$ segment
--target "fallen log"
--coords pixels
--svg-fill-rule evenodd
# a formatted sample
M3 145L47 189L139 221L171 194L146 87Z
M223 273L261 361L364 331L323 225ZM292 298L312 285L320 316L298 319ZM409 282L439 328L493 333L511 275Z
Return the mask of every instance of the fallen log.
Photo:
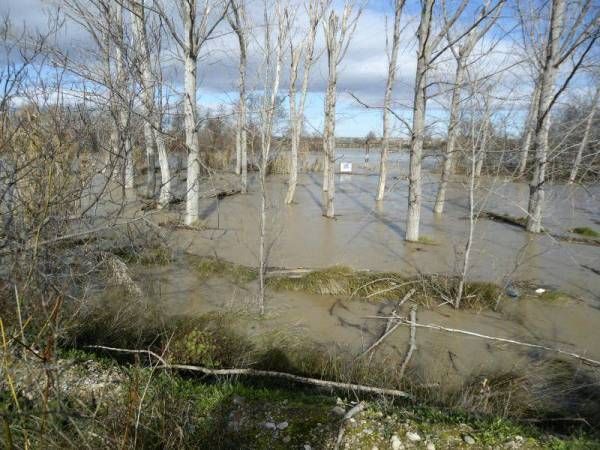
M168 363L159 355L149 350L129 349L116 348L96 345L86 347L124 353L139 354L144 354L156 358L162 365L155 366L155 369L188 371L193 372L198 372L208 376L236 376L267 377L283 379L302 384L306 384L331 389L338 389L352 391L367 394L376 394L385 395L393 397L413 399L412 395L406 392L400 390L349 383L331 381L295 375L291 373L247 368L219 369L212 369L200 366Z
M415 323L414 325L409 321L402 319L401 323L405 325L409 325L417 327L466 335L483 339L511 344L553 352L579 360L587 364L600 367L600 361L589 358L576 353L542 345L523 342L511 339L492 336L477 333L465 330L450 328L435 324L421 324ZM366 318L379 319L388 319L388 316L370 316Z

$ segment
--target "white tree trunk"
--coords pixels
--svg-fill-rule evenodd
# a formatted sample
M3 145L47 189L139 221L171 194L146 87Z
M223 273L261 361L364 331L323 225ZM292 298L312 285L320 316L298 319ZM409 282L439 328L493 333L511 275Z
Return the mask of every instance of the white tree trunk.
M114 6L113 15L115 30L115 47L116 83L118 92L117 101L118 106L117 117L118 122L121 156L123 163L123 179L125 188L134 188L134 176L133 159L131 141L129 129L129 106L126 101L129 97L129 89L127 79L127 71L123 51L124 46L123 19L123 5L119 3Z
M155 98L156 92L154 85L155 78L152 73L150 62L150 54L146 29L146 9L144 1L134 1L131 6L132 10L133 29L139 61L140 76L143 100L142 105L145 122L144 127L144 134L149 173L147 180L147 187L150 194L154 195L156 181L155 172L155 146L157 150L161 175L161 184L158 207L166 206L171 200L171 185L170 172L164 139L161 133L162 128L159 111L157 110Z
M589 142L589 138L598 104L600 97L600 86L598 86L595 91L590 112L587 119L583 136L576 155L571 172L570 171L569 184L573 184L576 180L578 172L584 152Z
M545 194L545 188L549 129L550 125L550 110L554 93L554 83L558 68L556 63L559 57L560 40L564 28L566 0L553 0L550 27L546 48L544 65L540 80L540 90L539 105L534 138L535 157L534 166L534 172L530 184L530 191L527 223L526 228L528 232L538 233L542 232L542 216Z
M431 31L432 12L434 0L424 0L418 32L419 44L415 83L415 91L413 109L413 118L410 153L408 209L406 223L406 231L405 240L415 242L419 240L419 230L422 189L421 184L421 175L422 155L425 127L426 90L428 65L430 58L429 40Z
M388 69L388 74L384 98L383 111L383 122L380 163L380 172L376 200L381 201L384 197L387 174L387 163L389 148L390 120L390 111L392 104L393 87L395 82L398 51L400 40L400 24L402 11L404 4L404 0L395 0L395 12L392 45Z
M534 89L528 114L526 122L520 156L518 172L518 176L522 177L525 173L529 151L532 141L532 137L534 133L537 120L539 104L540 87L539 83L536 82Z
M200 174L199 147L198 135L196 130L197 122L196 84L197 80L196 74L197 70L197 63L195 55L188 51L185 56L185 89L184 108L185 140L188 153L187 166L186 199L186 205L185 224L190 225L196 222L199 218L199 178Z
M446 192L450 175L454 164L456 141L458 130L460 111L461 92L466 69L465 62L460 58L457 62L455 77L455 84L453 88L452 98L450 108L450 115L447 136L447 142L437 195L434 207L434 213L440 214L444 211Z

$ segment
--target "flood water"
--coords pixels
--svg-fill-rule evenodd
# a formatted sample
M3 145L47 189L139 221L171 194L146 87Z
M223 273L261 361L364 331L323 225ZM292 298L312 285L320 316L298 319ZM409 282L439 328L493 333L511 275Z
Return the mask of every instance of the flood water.
M343 264L356 269L395 271L407 275L421 273L459 273L467 233L467 181L457 176L450 185L445 215L437 217L432 212L439 177L433 170L436 160L425 160L421 232L430 244L403 242L407 201L407 155L393 153L386 199L378 204L373 200L377 184L378 157L372 152L366 168L363 152L339 151L339 160L353 162L354 174L336 175L336 219L322 217L321 173L300 174L294 205L284 205L283 200L287 187L285 176L271 176L268 182L268 223L269 267L320 268ZM527 280L535 286L567 293L570 298L552 302L534 298L504 299L498 312L455 311L446 306L418 311L418 321L560 348L600 360L600 276L590 269L600 269L600 248L589 245L561 242L548 234L532 235L512 225L482 219L477 222L468 278L505 284L511 281ZM357 353L368 347L382 332L386 322L368 317L391 312L392 304L284 291L268 291L266 302L267 320L247 322L249 334L279 329L329 347L343 347ZM168 240L182 253L212 256L250 266L257 266L259 205L256 180L252 179L251 194L201 200L202 230L176 230L167 232ZM526 368L539 357L538 353L475 338L419 329L417 338L419 350L414 362L428 382L459 380L478 374ZM173 315L194 315L251 306L256 293L256 285L238 286L224 279L201 280L183 258L166 267L138 268L137 277L143 281L151 297ZM600 188L550 185L548 189L544 227L553 234L564 234L576 226L600 227ZM477 191L477 208L522 217L527 206L528 185L498 178L482 178ZM408 341L408 329L401 327L381 346L380 353L404 355ZM214 187L235 186L234 176L215 174L205 181L206 191ZM181 220L181 205L173 210L156 214L154 221Z

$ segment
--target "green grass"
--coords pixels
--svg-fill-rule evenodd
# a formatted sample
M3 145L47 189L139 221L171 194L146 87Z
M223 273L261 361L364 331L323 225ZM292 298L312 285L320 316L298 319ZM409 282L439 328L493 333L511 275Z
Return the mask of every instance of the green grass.
M569 230L573 233L583 236L587 237L596 238L600 237L600 232L598 232L591 228L587 227L576 227L571 230Z
M419 243L426 245L437 245L437 243L434 239L430 237L425 235L421 235L418 240Z

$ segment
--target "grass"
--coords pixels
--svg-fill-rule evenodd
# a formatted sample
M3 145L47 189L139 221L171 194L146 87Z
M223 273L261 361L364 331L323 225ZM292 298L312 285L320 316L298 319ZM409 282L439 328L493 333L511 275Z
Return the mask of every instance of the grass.
M303 448L305 444L315 448L333 448L340 424L340 417L332 412L336 404L348 410L357 399L354 395L334 395L303 387L275 385L267 380L203 380L183 374L158 371L137 364L129 365L92 353L71 351L63 354L69 370L63 374L63 380L69 382L78 377L87 380L107 380L107 374L120 382L95 384L95 396L82 396L74 388L63 393L60 412L56 409L49 410L42 422L39 410L44 407L41 395L32 395L28 401L23 401L20 414L7 414L10 439L15 447L24 447L25 440L33 448L153 448L176 449L209 448L220 449L235 448L272 449ZM520 438L525 449L600 449L599 441L593 435L576 431L569 436L553 434L527 423L495 416L484 415L420 404L416 405L366 397L367 409L357 417L354 425L346 427L345 442L348 448L389 448L390 437L395 435L404 440L407 431L418 432L422 438L440 448L462 447L462 435L469 434L477 443L470 448L504 448L506 443ZM287 427L276 431L265 428L266 421L276 424L287 423ZM0 446L8 449L8 434L5 430L0 436ZM0 408L10 408L4 395L0 394Z
M400 299L413 288L417 289L412 300L428 308L438 304L441 300L450 301L456 297L458 286L458 278L445 275L432 275L413 278L408 278L393 272L381 272L359 271L343 266L336 266L329 268L314 271L300 277L292 277L280 276L267 279L267 284L271 289L282 290L300 291L322 295L339 295L377 300L394 299ZM502 295L502 289L493 283L479 282L466 282L462 303L462 308L471 309L493 309Z
M134 245L132 244L111 249L110 252L122 259L125 263L132 264L139 264L148 266L157 265L166 265L173 261L173 250L166 245L157 244L155 245Z
M248 283L258 278L258 272L256 269L246 266L229 262L225 260L215 257L207 257L191 255L187 255L187 259L194 268L201 279L206 279L215 276L223 276L238 284Z
M424 235L421 235L418 240L419 243L426 245L437 245L436 241L432 238L428 236Z
M591 228L587 227L576 227L572 229L571 228L570 232L573 233L583 236L593 238L599 238L600 236L600 232L598 232Z

